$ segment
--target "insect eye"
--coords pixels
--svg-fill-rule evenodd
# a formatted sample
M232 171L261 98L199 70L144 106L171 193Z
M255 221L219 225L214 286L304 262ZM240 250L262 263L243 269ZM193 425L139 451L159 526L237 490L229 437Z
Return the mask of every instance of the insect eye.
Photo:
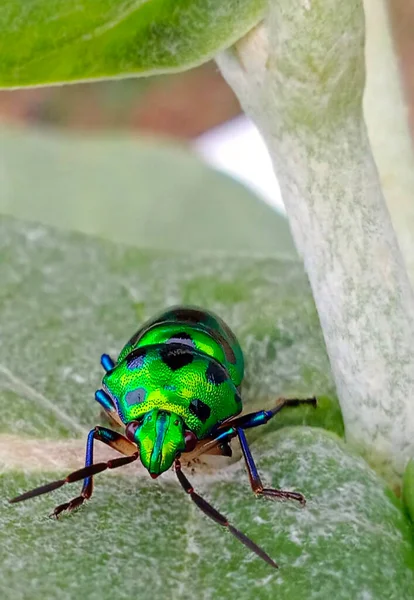
M177 426L179 425L179 420L177 419L174 421L174 425Z
M192 432L192 431L188 430L185 433L185 452L191 452L196 446L198 439L196 435Z
M140 422L135 420L130 422L126 425L125 432L126 437L131 441L135 442L135 434L137 430L141 423Z

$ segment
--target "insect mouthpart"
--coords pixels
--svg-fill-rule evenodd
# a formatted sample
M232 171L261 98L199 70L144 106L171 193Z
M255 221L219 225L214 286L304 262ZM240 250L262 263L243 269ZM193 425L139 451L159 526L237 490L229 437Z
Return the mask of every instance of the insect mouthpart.
M141 461L143 465L154 479L170 468L177 457L185 448L184 425L183 420L173 413L164 410L154 409L145 414L143 421L135 430L134 440L139 446Z

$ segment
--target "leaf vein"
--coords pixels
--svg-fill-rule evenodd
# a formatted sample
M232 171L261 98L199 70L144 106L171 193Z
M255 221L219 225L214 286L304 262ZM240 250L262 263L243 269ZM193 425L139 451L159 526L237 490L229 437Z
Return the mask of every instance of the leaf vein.
M36 402L57 416L61 422L80 433L84 435L87 433L87 429L64 411L58 407L50 400L32 387L27 384L12 373L7 367L0 363L0 374L4 375L8 380L10 385L10 389L20 395Z

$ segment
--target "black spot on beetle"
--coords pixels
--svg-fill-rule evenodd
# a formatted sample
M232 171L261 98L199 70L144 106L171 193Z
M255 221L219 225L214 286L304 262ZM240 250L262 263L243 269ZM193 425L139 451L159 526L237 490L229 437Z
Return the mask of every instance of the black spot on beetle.
M139 389L132 390L127 393L125 397L125 400L128 405L133 405L141 403L144 401L147 393L145 389L143 388L137 388Z
M206 371L206 377L209 382L215 385L218 385L228 380L228 375L225 369L218 364L210 360L208 367Z
M167 343L171 344L173 343L177 344L177 343L186 345L191 347L194 348L194 343L190 335L185 332L179 332L175 334L174 334L168 339Z
M200 419L203 423L206 422L210 415L211 411L210 407L200 399L193 399L190 404L189 407L190 412Z
M126 360L127 366L129 370L133 370L140 369L144 365L146 353L145 348L139 348L134 350L129 354L127 355Z
M193 354L191 350L183 345L178 345L168 344L163 348L161 349L160 354L162 361L173 371L180 369L189 364L193 361Z

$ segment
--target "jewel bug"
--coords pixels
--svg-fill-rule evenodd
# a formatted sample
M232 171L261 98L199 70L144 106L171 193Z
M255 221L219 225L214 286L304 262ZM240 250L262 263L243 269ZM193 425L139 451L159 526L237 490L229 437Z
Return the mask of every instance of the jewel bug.
M93 428L87 437L85 466L62 479L46 484L13 498L10 502L15 503L50 492L66 484L84 480L80 495L56 507L51 516L58 517L62 512L75 510L91 497L93 489L93 477L104 470L117 468L135 461L139 458L151 477L156 478L173 466L179 482L194 503L211 519L228 530L249 549L274 568L276 564L265 551L232 525L226 518L197 493L182 470L181 457L189 461L203 454L231 456L230 440L237 437L243 454L252 490L255 494L275 499L294 500L304 505L306 500L300 493L264 487L258 472L244 430L265 424L284 407L308 403L316 407L316 398L296 399L280 398L273 409L258 411L242 415L242 403L240 389L244 373L244 360L241 348L231 329L214 313L195 307L179 306L170 308L144 324L132 337L121 351L116 361L106 354L101 356L101 364L105 372L102 381L102 388L95 393L95 398L110 419L123 433L99 425ZM93 463L94 441L100 440L124 456L105 462Z

